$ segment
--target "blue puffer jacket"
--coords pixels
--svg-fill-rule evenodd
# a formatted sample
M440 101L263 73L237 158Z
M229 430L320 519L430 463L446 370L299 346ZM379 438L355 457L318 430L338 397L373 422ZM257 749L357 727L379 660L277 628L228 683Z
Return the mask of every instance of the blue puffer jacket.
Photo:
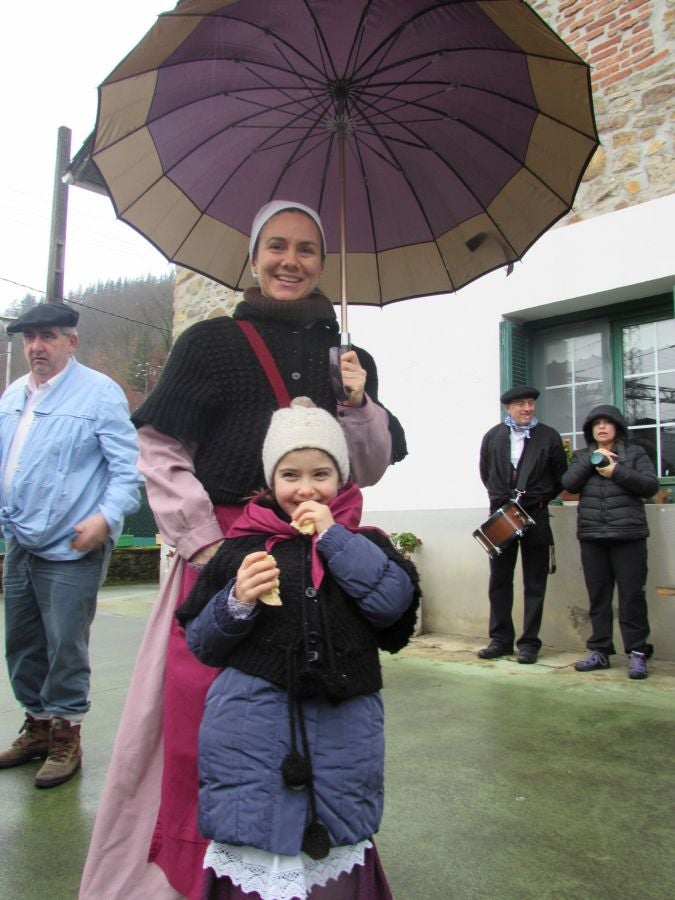
M280 768L290 748L288 692L262 678L228 667L216 678L208 693L199 739L199 827L203 836L225 843L253 846L273 853L293 856L300 852L304 829L311 817L309 790L293 790L284 782ZM331 846L351 845L376 833L382 817L384 752L383 705L379 691L335 703L313 698L301 701L312 767L318 820L328 829ZM324 581L334 578L375 629L385 628L400 619L413 600L414 587L407 573L364 535L353 533L336 524L323 535L318 546L327 566ZM232 619L226 607L231 585L226 585L186 627L187 642L198 658L210 665L227 665L228 654L256 626L256 608L248 619ZM301 536L287 543L305 540Z
M643 499L654 495L660 488L654 467L643 447L628 440L628 432L624 418L616 407L608 405L594 407L586 418L583 428L588 447L575 452L573 459L562 479L563 489L580 494L577 516L577 536L579 540L604 540L624 541L646 538L649 534ZM589 459L597 446L592 434L592 423L599 418L609 419L616 426L617 434L613 450L617 455L617 464L611 479L600 475Z

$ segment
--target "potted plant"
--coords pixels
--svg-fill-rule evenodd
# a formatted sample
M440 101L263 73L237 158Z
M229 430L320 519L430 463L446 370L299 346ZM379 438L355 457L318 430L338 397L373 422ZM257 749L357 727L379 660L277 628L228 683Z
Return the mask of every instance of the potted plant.
M394 532L389 535L392 542L398 551L405 557L410 559L418 547L422 545L422 540L411 532ZM422 624L422 607L421 602L417 612L415 627L413 633L414 637L420 635L423 629Z
M565 504L576 504L579 499L579 494L563 490L559 495L559 499ZM573 456L572 439L566 436L563 440L563 445L568 465L572 460Z
M422 543L421 539L411 532L394 532L389 535L391 540L394 545L406 558L410 558L415 551Z

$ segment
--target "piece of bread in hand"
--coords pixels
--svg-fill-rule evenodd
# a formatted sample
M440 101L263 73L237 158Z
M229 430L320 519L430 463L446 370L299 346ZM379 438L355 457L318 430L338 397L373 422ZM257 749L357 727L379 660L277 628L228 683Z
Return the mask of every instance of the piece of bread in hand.
M315 532L315 524L312 522L308 522L304 524L299 524L295 521L291 521L291 526L297 530L302 534L309 535L313 535Z
M279 585L278 579L275 587L261 595L258 599L263 603L270 606L281 606L282 602L280 598ZM276 563L273 556L268 555L268 558L272 560L276 565Z

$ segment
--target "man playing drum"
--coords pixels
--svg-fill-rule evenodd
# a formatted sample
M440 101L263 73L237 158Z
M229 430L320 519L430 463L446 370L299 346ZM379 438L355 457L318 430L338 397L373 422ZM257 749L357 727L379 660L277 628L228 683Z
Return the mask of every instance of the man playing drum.
M539 636L553 538L549 522L548 503L560 493L562 476L568 467L561 437L554 429L539 422L535 415L538 390L527 385L508 389L500 399L506 410L505 421L491 428L482 439L480 455L480 476L488 492L491 515L519 496L519 504L534 521L518 540L512 540L490 557L489 599L490 603L489 644L476 654L483 659L493 659L512 654L515 637L512 615L514 574L519 544L521 548L524 592L524 614L523 631L517 642L519 663L528 664L536 662L541 643Z

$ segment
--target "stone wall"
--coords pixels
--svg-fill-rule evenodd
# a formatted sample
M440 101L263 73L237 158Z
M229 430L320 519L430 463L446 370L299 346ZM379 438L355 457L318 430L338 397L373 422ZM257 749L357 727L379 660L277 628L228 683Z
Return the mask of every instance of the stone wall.
M208 319L222 315L230 315L242 295L193 271L177 266L174 290L174 337L197 321Z
M106 578L104 584L109 585L131 583L159 583L160 569L160 547L144 547L142 548L115 548L111 556ZM0 581L1 581L4 564L4 553L0 553Z
M597 125L601 142L580 186L572 213L562 220L563 225L671 194L675 180L672 140L672 129L675 116L675 69L673 61L675 26L675 0L535 0L532 5L551 27L590 65Z
M144 547L142 548L116 548L112 553L105 583L106 585L130 583L158 583L160 572L160 547Z
M601 143L583 179L572 212L561 220L557 227L671 194L675 179L672 146L672 128L675 117L675 76L672 51L675 28L675 0L533 0L532 5L547 23L591 66L596 117ZM176 278L174 331L176 335L198 320L231 313L238 299L238 294L199 275L179 267Z

